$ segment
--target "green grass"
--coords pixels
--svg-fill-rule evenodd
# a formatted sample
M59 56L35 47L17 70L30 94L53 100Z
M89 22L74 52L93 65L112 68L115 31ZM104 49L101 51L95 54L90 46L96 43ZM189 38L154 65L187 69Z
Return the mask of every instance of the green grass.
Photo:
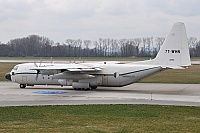
M193 65L191 66L186 69L176 69L178 70L171 69L165 70L159 73L155 74L140 81L142 83L183 83L188 84L186 83L191 84L200 84L200 65Z
M200 57L192 57L191 60L194 61L200 61Z
M0 132L66 132L75 133L80 132L84 133L87 132L91 133L96 132L100 133L109 132L121 133L136 132L200 132L200 107L189 107L167 106L145 105L82 105L74 106L42 106L20 107L0 107Z
M198 107L162 106L150 105L82 105L78 106L42 106L20 107L0 107L0 132L59 132L68 132L73 133L80 132L84 133L87 132L91 133L95 132L99 133L110 132L118 133L141 132L200 132L200 108ZM184 70L173 70L169 69L162 72L149 77L140 82L161 83L200 83L200 65L194 65ZM5 81L4 77L5 73L9 72L15 65L20 63L0 63L0 81Z
M0 81L7 81L4 77L6 73L10 72L13 68L15 65L20 64L18 63L0 63Z

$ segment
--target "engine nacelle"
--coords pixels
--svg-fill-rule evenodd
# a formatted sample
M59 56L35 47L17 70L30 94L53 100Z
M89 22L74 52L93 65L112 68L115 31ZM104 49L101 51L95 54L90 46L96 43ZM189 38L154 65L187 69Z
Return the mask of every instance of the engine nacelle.
M40 70L40 73L43 75L53 75L54 74L54 70Z
M86 89L90 88L89 83L85 83L73 82L72 85L73 88L82 88Z
M73 81L73 80L60 79L58 81L61 85L66 86L71 86Z
M63 73L59 73L52 76L54 79L69 79L78 80L85 79L94 78L95 76L83 73L79 74L80 73L74 73L76 74L64 72Z

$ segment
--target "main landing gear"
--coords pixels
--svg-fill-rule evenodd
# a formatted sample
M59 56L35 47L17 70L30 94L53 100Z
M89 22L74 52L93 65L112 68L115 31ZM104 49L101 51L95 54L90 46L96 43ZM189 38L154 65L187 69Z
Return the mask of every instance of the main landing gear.
M92 86L89 88L74 88L74 90L85 90L86 91L93 90L97 89L97 86Z
M91 86L90 88L93 90L97 89L97 86Z

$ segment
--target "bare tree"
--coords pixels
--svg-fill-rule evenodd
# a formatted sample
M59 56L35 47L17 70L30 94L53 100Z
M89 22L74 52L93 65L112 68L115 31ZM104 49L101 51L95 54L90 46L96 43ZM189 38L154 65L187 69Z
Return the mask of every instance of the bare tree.
M162 46L163 43L165 39L165 37L157 37L156 39L155 37L155 42L157 51L159 51L161 46Z
M82 41L84 42L84 51L83 55L87 57L89 56L89 47L91 46L92 42L91 40L86 40Z
M190 51L190 55L192 56L196 56L196 47L198 42L197 38L193 37L191 37L188 39L188 43Z
M101 38L97 41L86 40L82 41L81 39L67 39L65 43L59 44L61 43L55 43L47 37L43 37L36 35L31 35L27 37L19 38L10 40L7 44L2 44L0 41L0 50L1 48L0 56L36 56L48 56L73 57L88 56L86 57L93 56L97 57L114 56L122 57L137 56L155 56L159 50L165 39L164 37L155 37L157 38L150 37L122 39L116 39L104 38L106 39ZM198 57L200 52L200 41L194 37L190 37L188 40L190 51L190 55L193 57Z

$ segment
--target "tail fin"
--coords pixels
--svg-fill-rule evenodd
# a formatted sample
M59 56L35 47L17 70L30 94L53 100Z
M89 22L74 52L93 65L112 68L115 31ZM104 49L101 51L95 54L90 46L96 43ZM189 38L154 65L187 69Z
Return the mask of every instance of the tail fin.
M186 29L184 23L180 22L176 22L172 27L170 31L161 48L159 52L154 60L152 60L152 63L156 65L161 65L162 67L166 67L173 68L182 67L191 65L190 57L189 53L188 42L186 33Z

